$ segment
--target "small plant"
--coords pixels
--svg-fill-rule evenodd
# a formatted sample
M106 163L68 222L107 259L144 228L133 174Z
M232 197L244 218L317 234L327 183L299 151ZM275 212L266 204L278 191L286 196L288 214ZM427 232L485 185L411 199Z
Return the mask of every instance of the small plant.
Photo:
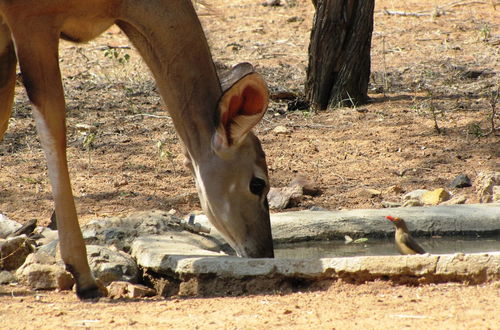
M437 133L440 134L444 133L442 128L439 127L438 120L438 116L444 117L443 111L438 110L435 105L433 101L433 95L432 91L428 90L427 93L427 99L423 101L419 104L415 104L411 106L411 109L415 110L418 115L426 116L429 112L434 122L434 128Z
M37 179L32 177L23 177L22 180L29 184L38 185L36 184L41 184L42 182L42 180L41 179Z
M500 93L500 88L498 88L498 89L490 94L489 101L491 109L491 112L489 120L491 126L490 130L486 135L494 134L496 132L497 128L495 122L497 116L496 109L496 105L497 105Z
M479 31L480 35L480 37L481 41L486 42L491 38L491 28L489 24L484 24Z
M441 135L442 131L439 126L438 123L438 119L437 121L438 114L442 114L442 112L438 111L434 105L432 101L429 104L429 111L431 112L433 120L434 120L434 127L437 133Z
M165 143L161 141L158 141L156 144L158 156L161 159L167 159L171 162L173 169L174 174L176 174L175 164L173 160L174 160L175 157L173 153L168 150L165 149Z
M386 91L387 93L389 89L388 78L387 80L388 75L387 74L388 70L387 69L386 56L385 39L385 35L383 35L382 40L382 45L383 49L382 53L383 57L383 67L384 71L383 72L383 94L385 98L386 96Z
M103 49L105 57L114 60L118 61L121 65L127 64L130 58L130 55L127 53L122 54L122 49L108 46Z
M88 133L84 135L83 146L86 150L90 150L93 146L93 142L94 142L96 137L95 133Z
M303 116L303 117L307 118L311 117L313 113L311 109L306 109L308 110L303 110L301 111Z
M93 147L93 142L94 142L96 138L96 134L93 132L87 132L84 134L84 138L82 143L83 147L87 150L88 158L88 170L90 171L91 165L91 150ZM90 176L90 172L89 173L89 178Z
M347 97L342 99L341 97L336 98L336 99L331 101L330 106L331 109L339 109L345 107L352 107L355 111L356 107L356 104L348 92L345 93L347 93Z
M467 130L469 135L472 135L478 138L484 137L486 135L484 131L480 126L478 123L473 123L469 125L468 124Z

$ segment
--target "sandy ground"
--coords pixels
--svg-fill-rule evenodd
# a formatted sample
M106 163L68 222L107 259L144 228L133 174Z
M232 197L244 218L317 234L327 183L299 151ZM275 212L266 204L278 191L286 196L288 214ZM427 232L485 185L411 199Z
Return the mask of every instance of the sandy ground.
M491 133L492 95L498 91L500 62L499 5L494 9L491 1L407 1L403 3L382 0L376 2L375 23L372 45L372 78L369 92L373 102L363 107L330 109L324 112L288 111L287 101L272 101L263 121L256 129L267 155L272 186L286 186L299 172L315 182L323 192L320 196L305 198L295 209L319 206L331 209L381 207L381 201L399 201L400 194L385 193L376 197L361 196L358 189L369 187L383 191L394 184L406 190L445 187L457 174L466 173L473 181L479 172L497 169L500 150L499 136ZM312 292L241 297L173 299L149 299L130 301L79 302L72 293L30 292L21 287L0 287L0 324L1 328L110 327L233 328L376 328L427 327L462 328L500 328L497 308L500 304L498 285L468 286L460 284L414 287L392 286L388 283L377 282L360 285L337 283ZM85 46L62 42L60 54L68 111L68 155L74 192L81 224L97 216L126 214L145 209L175 209L181 216L200 208L191 175L183 166L178 139L147 70L125 37L115 27ZM290 0L280 7L265 7L255 0L212 0L208 9L200 5L199 11L217 66L226 67L245 61L253 63L264 76L271 90L284 89L302 95L307 65L307 49L314 10L309 1ZM21 223L36 217L41 225L48 223L52 210L52 199L43 158L25 92L19 82L13 115L8 132L0 145L0 212ZM95 126L95 138L87 144L76 124ZM467 197L467 203L478 202L474 187L451 191ZM418 17L385 14L384 9L424 14ZM286 134L275 134L276 126L286 126ZM445 14L434 15L438 6Z
M446 187L457 174L466 173L473 181L479 172L498 168L500 141L491 131L491 96L499 87L499 11L493 11L491 5L476 3L448 8L447 15L415 17L384 15L383 8L400 11L432 13L435 6L448 4L434 1L412 1L399 6L389 1L379 1L374 15L375 25L372 44L372 80L369 92L373 102L363 107L331 109L325 112L287 111L288 101L271 102L268 112L255 130L266 152L272 187L286 186L298 172L317 183L323 193L318 197L306 198L296 209L305 209L314 205L331 209L350 208L380 208L382 200L398 201L401 194L386 194L372 198L359 195L359 189L368 187L384 191L392 185L398 185L405 191ZM68 156L74 194L82 224L97 216L113 216L148 209L178 210L181 215L200 208L191 173L182 164L183 158L176 134L147 69L126 38L115 28L88 44L78 45L62 42L60 53L68 111ZM281 7L264 7L257 1L244 0L232 1L214 0L210 11L200 7L201 18L217 65L223 67L246 61L253 63L266 79L271 90L282 89L302 95L307 65L307 50L314 9L308 1L296 1ZM20 83L17 88L16 103L9 129L0 146L0 211L20 223L35 217L41 225L47 223L53 209L45 162L34 127L30 106ZM96 131L90 144L76 127L80 124L90 125ZM473 187L451 192L469 197L467 203L478 202ZM278 126L285 126L288 132L280 135L273 131ZM470 78L471 72L484 72L478 78ZM442 134L436 132L434 116Z
M350 329L358 328L379 329L423 328L466 329L498 329L500 322L498 307L500 300L500 285L470 286L459 284L428 285L419 287L393 286L385 282L374 282L358 285L337 282L314 291L283 295L277 294L239 297L172 299L161 299L157 298L122 301L112 301L102 300L96 303L78 301L71 292L44 292L34 293L11 288L0 287L0 326L5 329L23 328L36 329L73 328L121 328L220 329Z

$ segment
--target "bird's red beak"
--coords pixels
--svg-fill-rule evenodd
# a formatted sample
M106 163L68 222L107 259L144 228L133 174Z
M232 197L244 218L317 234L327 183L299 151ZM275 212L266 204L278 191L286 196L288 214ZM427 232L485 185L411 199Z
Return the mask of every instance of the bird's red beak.
M386 216L386 219L390 221L395 221L396 219L394 217L390 216Z

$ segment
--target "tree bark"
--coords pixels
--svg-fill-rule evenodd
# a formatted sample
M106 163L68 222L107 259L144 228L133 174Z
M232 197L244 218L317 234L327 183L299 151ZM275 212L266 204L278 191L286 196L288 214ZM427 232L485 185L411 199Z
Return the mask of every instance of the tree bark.
M307 71L307 79L305 89L306 97L313 107L318 110L324 110L331 106L347 105L351 106L363 104L368 101L367 93L370 74L370 53L373 24L374 0L313 0L316 9L309 47L309 63Z

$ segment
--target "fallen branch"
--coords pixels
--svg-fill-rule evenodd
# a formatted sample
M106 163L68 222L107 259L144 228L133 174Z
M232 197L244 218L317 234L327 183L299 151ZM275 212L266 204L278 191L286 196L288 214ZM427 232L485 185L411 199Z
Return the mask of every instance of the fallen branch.
M327 128L331 129L338 128L338 126L329 125L317 124L286 124L286 126L289 126L293 128L307 128L314 129L323 128Z
M485 135L487 136L494 133L495 133L497 129L495 123L495 119L497 115L496 111L496 107L499 97L500 93L500 89L493 93L492 94L489 101L491 109L490 123L491 127L490 131Z
M384 8L383 12L387 15L404 16L422 17L423 16L430 16L434 14L434 12L430 13L424 12L426 13L417 13L400 11L396 11L388 10Z
M131 49L131 46L127 45L121 46L105 45L107 46L102 46L96 47L96 49L101 50L116 49Z
M342 183L345 183L346 181L346 179L342 176L336 173L330 173L333 175L341 179Z
M418 12L392 11L385 8L383 10L384 14L388 15L401 16L421 17L426 16L441 16L445 15L445 9L448 8L478 4L489 4L485 1L465 1L461 0L459 1L455 1L445 5L441 6L436 6L434 10L430 11ZM490 2L495 9L495 5L493 1Z
M172 117L168 116L160 115L156 115L144 113L139 113L141 114L138 114L127 116L128 118L141 117L149 117L163 119L169 119Z
M454 7L471 5L476 4L488 4L488 2L484 1L466 1L460 0L462 1L457 1L441 6L440 6L436 8L442 9L446 8L450 8ZM494 4L492 0L491 2L494 7Z

